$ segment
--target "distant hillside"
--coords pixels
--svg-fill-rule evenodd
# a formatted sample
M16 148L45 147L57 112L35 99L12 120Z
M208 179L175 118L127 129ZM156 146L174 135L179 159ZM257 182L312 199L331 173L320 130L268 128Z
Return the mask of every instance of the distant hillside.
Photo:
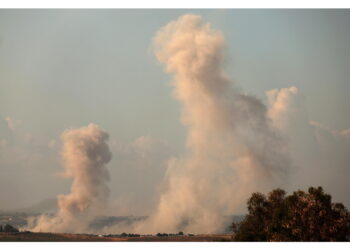
M123 223L129 225L137 221L139 221L147 219L147 216L100 216L96 218L91 222L90 227L95 230L99 230L106 226L109 227L115 225L116 225L119 223Z
M57 211L57 199L45 199L31 206L23 208L12 210L11 212L25 213L30 214L52 213L53 213Z

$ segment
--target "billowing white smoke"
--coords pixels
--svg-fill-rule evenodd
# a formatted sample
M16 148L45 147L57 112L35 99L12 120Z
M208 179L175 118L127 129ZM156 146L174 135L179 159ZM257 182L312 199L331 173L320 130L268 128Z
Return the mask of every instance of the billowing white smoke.
M167 72L174 74L175 97L182 105L182 122L188 128L187 143L188 153L181 158L175 159L169 165L166 178L167 187L161 196L157 210L146 223L142 223L136 227L135 232L175 232L180 229L187 232L204 233L217 232L223 229L223 222L232 222L222 216L231 214L245 207L246 200L253 191L263 191L282 184L289 165L289 160L285 153L285 144L271 125L267 113L266 107L256 98L242 93L236 89L223 72L224 52L225 44L223 35L204 22L200 16L190 15L185 15L163 27L155 37L155 52L159 61L164 64Z
M290 174L290 190L301 189L305 189L311 186L323 186L333 197L337 201L344 202L345 205L349 207L350 201L347 191L350 187L348 179L350 172L349 164L350 160L350 143L349 130L339 131L332 130L314 121L310 120L305 104L304 98L297 87L289 87L291 88L274 89L267 92L270 107L269 114L274 123L281 131L288 140L290 151L295 167Z
M87 126L77 129L66 130L62 135L64 145L62 154L65 164L65 170L64 175L68 178L73 178L73 183L71 187L71 193L64 195L59 195L58 200L59 212L53 217L41 216L36 223L36 226L31 230L35 231L52 232L87 232L89 224L99 211L105 207L109 194L109 189L107 185L109 178L109 174L106 165L111 160L111 154L107 144L108 134L92 123Z
M114 177L110 187L114 191L109 204L109 214L117 216L134 215L149 215L153 210L160 192L162 190L160 185L164 177L168 160L171 157L178 154L172 145L166 142L150 136L141 136L130 142L112 141L110 144L114 156L114 160L111 164L119 166L110 170L110 174ZM120 233L130 231L121 229Z

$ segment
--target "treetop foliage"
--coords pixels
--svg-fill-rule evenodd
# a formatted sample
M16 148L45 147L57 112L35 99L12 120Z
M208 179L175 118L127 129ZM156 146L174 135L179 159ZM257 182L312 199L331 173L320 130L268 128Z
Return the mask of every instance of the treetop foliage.
M237 241L350 241L350 213L342 203L332 203L331 199L331 195L325 193L321 187L316 188L310 187L308 192L300 191L296 191L287 197L285 191L281 189L275 189L266 196L260 193L253 193L247 202L248 214L242 222L238 224L233 223L233 229L235 233L234 239Z

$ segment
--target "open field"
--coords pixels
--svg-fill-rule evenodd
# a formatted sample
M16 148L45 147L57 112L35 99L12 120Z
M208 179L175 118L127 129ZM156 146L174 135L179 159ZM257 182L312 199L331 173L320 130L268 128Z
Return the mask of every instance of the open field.
M94 241L111 241L122 242L128 241L153 242L159 242L163 241L172 242L199 242L222 241L231 241L231 235L196 235L190 236L186 235L182 236L161 236L163 237L155 236L126 237L117 237L119 236L108 237L95 235L79 234L40 233L23 232L17 233L0 233L0 241L11 241L15 242L20 241L34 241L38 242L53 241L64 242L75 241L79 242Z

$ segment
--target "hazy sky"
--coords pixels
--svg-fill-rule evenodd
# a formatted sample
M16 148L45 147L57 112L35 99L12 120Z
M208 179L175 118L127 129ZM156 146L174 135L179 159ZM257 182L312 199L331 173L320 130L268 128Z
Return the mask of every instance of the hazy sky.
M69 190L70 181L57 176L62 170L59 152L61 148L60 135L66 129L84 126L92 122L109 132L113 160L108 164L111 174L111 193L116 204L125 204L125 209L144 203L147 212L154 200L166 168L167 159L182 152L185 144L185 130L179 119L180 106L172 96L171 77L165 73L156 60L151 49L152 39L160 27L186 13L199 14L215 28L223 32L227 45L228 60L226 71L236 84L246 92L266 101L265 92L272 89L296 86L305 97L305 105L311 120L316 121L333 130L341 131L350 128L350 100L348 96L350 92L350 11L345 10L35 10L0 10L0 209L20 207L30 205L45 198L52 198ZM145 160L144 150L149 155L154 154Z

